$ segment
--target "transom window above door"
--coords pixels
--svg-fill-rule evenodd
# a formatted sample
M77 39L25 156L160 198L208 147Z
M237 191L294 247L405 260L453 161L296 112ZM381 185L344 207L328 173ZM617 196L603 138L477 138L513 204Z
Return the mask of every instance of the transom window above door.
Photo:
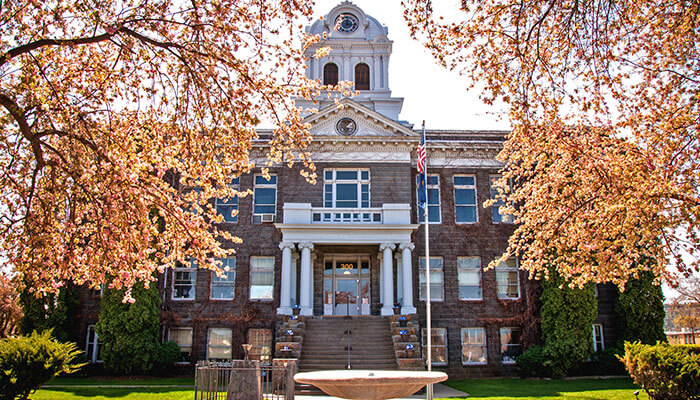
M324 208L370 208L370 173L368 169L326 169L324 172Z

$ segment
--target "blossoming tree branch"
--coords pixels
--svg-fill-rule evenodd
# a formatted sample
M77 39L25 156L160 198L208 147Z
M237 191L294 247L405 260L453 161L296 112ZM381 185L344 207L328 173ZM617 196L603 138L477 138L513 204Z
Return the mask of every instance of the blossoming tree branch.
M438 13L430 0L403 0L405 17L414 36L423 42L441 64L461 72L473 82L483 85L482 97L489 105L501 100L509 106L512 128L499 159L506 164L499 186L518 225L504 257L516 255L532 276L546 276L552 266L573 285L611 281L621 286L643 269L671 282L697 271L700 246L700 148L698 140L700 89L699 24L700 6L697 2L618 0L580 1L462 0L459 11ZM676 270L665 268L670 261Z
M216 269L216 259L232 252L224 247L238 239L213 224L221 219L211 205L213 198L227 198L239 194L227 185L232 178L252 170L251 141L257 138L255 128L261 120L272 120L277 126L269 143L269 162L290 162L295 158L304 163L310 180L314 171L305 148L311 137L291 99L316 95L320 84L304 78L303 49L315 38L305 37L298 24L312 16L311 3L299 0L262 1L252 0L154 0L91 0L59 1L19 0L0 3L0 248L33 292L54 291L68 280L95 287L108 279L115 288L129 288L137 281L153 281L154 275L177 262L195 260L200 268Z

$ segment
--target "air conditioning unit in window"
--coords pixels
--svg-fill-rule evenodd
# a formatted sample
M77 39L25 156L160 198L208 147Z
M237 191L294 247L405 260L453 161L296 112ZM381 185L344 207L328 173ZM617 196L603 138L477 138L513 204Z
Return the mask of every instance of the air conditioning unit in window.
M261 213L260 218L261 223L273 223L275 220L275 214L262 214Z

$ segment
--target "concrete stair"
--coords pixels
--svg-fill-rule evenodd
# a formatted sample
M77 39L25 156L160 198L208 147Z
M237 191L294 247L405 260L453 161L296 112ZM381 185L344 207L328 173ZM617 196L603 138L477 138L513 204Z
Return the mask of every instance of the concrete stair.
M343 317L314 317L306 319L300 359L299 360L299 371L334 370L342 370L347 369L348 361L348 352L347 319ZM350 329L350 365L352 369L397 370L397 363L388 319L376 316L364 316L360 317L350 317L349 323ZM314 393L313 388L303 385L297 385L297 393Z

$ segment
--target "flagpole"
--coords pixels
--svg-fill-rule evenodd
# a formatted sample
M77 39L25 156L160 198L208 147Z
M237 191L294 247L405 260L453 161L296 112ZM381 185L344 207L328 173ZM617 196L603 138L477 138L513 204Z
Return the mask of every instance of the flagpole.
M427 143L425 139L425 122L423 119L422 126L422 138L424 143L426 156L424 169L425 179L425 183L424 187L425 193L424 221L425 227L425 253L426 267L425 271L426 275L426 318L427 340L427 368L429 372L432 371L432 335L431 312L430 274L429 238L429 220L428 209L429 201L428 194L427 155ZM426 388L426 400L433 400L433 384L428 384Z

